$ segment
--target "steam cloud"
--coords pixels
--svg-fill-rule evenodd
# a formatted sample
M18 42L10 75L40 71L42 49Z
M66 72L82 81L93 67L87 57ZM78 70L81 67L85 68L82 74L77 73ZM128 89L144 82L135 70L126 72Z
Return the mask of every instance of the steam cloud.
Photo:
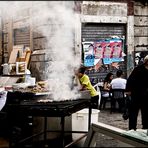
M5 13L8 19L13 16L18 17L25 8L30 8L31 22L33 26L33 31L38 33L41 34L46 37L46 53L49 57L50 61L49 62L49 67L47 68L46 75L48 75L49 80L49 85L52 91L53 97L54 100L58 101L65 100L69 100L78 98L79 96L77 88L71 89L72 85L72 78L74 74L74 68L78 68L80 64L80 57L76 56L74 50L75 52L74 45L74 38L75 24L77 23L75 18L75 14L73 10L74 4L73 6L73 1L67 1L69 2L63 1L20 1L10 2L4 1L6 2L0 2L0 8L4 10L7 9L7 13Z

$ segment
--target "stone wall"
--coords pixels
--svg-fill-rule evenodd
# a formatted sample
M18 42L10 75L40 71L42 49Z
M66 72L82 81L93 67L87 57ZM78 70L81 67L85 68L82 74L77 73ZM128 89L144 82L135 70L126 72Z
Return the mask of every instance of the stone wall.
M98 2L94 1L93 2L85 1L83 2L82 11L83 15L89 15L104 16L127 16L127 3L115 2L104 2L102 1Z
M117 0L119 1L97 1L99 2L93 1L83 1L81 8L82 15L81 20L81 22L86 23L91 23L89 22L96 23L113 23L115 24L122 23L126 25L126 37L127 63L127 76L128 76L134 67L134 55L135 51L147 51L148 49L148 4L145 0L145 4L141 1L135 0L137 1L121 1Z
M1 10L0 12L0 64L1 66L2 62L2 21ZM2 73L2 67L0 66L0 74Z
M126 31L127 37L126 35L127 55L127 68L128 74L133 67L133 56L134 51L144 50L144 51L148 50L148 7L147 3L143 4L139 2L128 1L124 0L123 1L117 0L112 1L83 1L76 3L75 11L78 11L77 16L76 26L75 33L75 39L74 43L75 51L81 59L81 23L90 23L88 22L97 23L112 23L117 24L119 23L127 25ZM43 51L50 47L46 44L47 41L45 36L40 32L36 31L40 28L46 28L48 23L48 28L53 27L51 26L56 25L51 21L47 21L47 24L41 21L32 21L32 16L36 14L36 10L40 7L40 8L44 8L47 4L46 2L42 2L35 1L37 2L30 2L30 5L26 5L22 7L23 9L13 16L13 20L4 16L5 12L2 12L0 16L3 16L6 18L2 18L3 24L0 20L0 29L3 33L3 50L4 52L2 56L2 42L0 42L0 55L2 60L3 58L3 63L7 63L13 46L13 33L14 29L22 28L23 27L28 26L30 30L29 39L27 38L29 44L32 51L42 50L41 53L43 54L33 54L31 57L31 69L33 76L35 76L39 79L46 79L46 76L43 76L46 71L45 67L51 64L47 64L50 56L50 52L47 58L43 52ZM49 34L49 39L54 33ZM61 5L64 4L61 0ZM67 3L68 6L71 3ZM132 9L134 5L134 10ZM1 35L0 38L1 41Z
M30 69L32 73L32 76L36 77L37 82L38 81L43 80L47 80L48 78L48 72L50 72L49 69L50 65L50 61L51 61L50 57L47 53L46 55L46 51L44 50L40 50L33 52L33 54L31 56L31 67Z
M58 26L62 25L53 20L51 20L45 17L40 15L40 10L45 8L46 9L52 7L52 4L55 3L72 7L73 2L63 2L65 1L57 2L52 2L50 5L50 2L41 2L35 1L37 2L30 2L26 3L23 7L21 5L18 9L11 17L6 16L8 17L3 18L3 25L2 29L4 38L3 41L3 52L4 50L3 57L3 63L7 63L14 44L14 30L17 29L21 29L25 27L28 27L29 31L30 32L26 34L26 41L24 36L21 35L23 34L19 34L18 42L16 43L21 43L21 39L25 41L22 41L22 45L24 42L29 45L32 52L42 50L36 54L32 54L31 59L31 63L30 68L32 75L37 77L37 80L43 80L47 78L45 74L51 61L49 61L49 55L52 56L50 52L51 47L50 46L49 42L49 38L54 36L54 32L56 28L53 26ZM76 51L73 51L80 56L80 41L78 41L73 43L76 48L72 48ZM49 36L45 36L45 34L47 31L49 32ZM5 14L5 10L3 10L3 14ZM80 39L81 38L77 36L76 38ZM64 36L65 35L63 31L63 38ZM50 53L47 53L47 49L48 51ZM13 2L11 2L12 4L13 6ZM47 12L48 14L48 9ZM42 14L45 15L47 14ZM5 16L7 15L2 15ZM45 32L43 31L46 30ZM47 40L48 37L48 42Z
M135 47L135 51L144 51L148 50L148 3L144 5L138 2L136 4L135 2L134 9L134 33Z

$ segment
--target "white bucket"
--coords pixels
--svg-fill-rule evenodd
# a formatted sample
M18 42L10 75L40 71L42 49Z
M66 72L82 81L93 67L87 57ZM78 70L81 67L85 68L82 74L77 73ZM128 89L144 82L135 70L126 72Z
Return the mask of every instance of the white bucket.
M75 131L88 131L88 121L89 109L84 109L82 110L77 112L73 114L72 115L72 130ZM98 122L98 118L100 110L94 109L92 109L91 119L91 123L96 123ZM80 134L82 133L78 134L80 133L72 133L72 137L73 141L77 140L79 138L84 135L84 133ZM77 143L78 146L83 146L84 142L86 138L86 137L84 138Z

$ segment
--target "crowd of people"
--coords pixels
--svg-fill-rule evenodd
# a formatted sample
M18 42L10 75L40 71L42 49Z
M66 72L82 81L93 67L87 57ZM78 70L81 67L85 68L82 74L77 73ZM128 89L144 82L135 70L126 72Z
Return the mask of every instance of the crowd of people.
M148 129L148 120L147 116L148 108L147 106L148 102L148 54L144 59L144 60L143 64L140 65L135 67L129 76L128 76L126 80L123 76L124 74L122 70L121 69L117 70L115 77L114 74L111 72L108 73L105 78L103 83L103 87L102 96L105 97L110 97L110 93L109 95L110 90L115 89L124 89L125 91L125 98L129 96L131 98L129 103L128 110L129 126L129 130L136 130L137 128L137 121L139 110L141 110L142 124L142 128L144 129ZM81 87L80 86L80 91L84 90L86 89L90 91L91 98L92 108L99 109L98 98L99 98L98 93L94 87L91 83L91 82L88 75L86 74L85 73L86 68L84 67L80 67L76 74L77 78L78 77Z

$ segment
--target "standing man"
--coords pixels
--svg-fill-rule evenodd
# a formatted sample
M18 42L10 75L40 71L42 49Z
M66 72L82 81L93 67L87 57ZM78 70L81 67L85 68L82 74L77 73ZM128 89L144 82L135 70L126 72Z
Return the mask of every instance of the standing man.
M133 129L136 130L137 126L137 119L139 110L141 110L142 126L143 129L148 129L148 54L144 59L144 63L134 68L134 69L130 75L127 80L126 90L129 96L130 94L131 96L131 100L129 108L129 130Z
M86 68L84 67L80 67L77 74L79 80L81 85L80 91L85 90L89 90L90 91L91 99L91 104L92 108L97 109L98 109L98 100L99 98L98 93L94 87L92 85L89 78L85 73Z

